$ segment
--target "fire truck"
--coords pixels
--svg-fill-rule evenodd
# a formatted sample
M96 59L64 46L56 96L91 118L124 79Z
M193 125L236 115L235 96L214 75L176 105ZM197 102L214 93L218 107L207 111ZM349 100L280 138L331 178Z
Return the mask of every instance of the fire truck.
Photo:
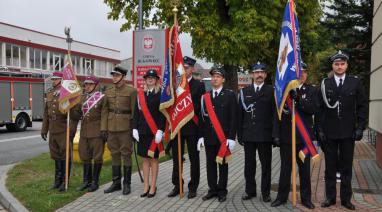
M0 100L1 104L0 115L0 127L6 126L7 129L11 131L25 131L27 127L32 127L32 120L41 120L43 117L44 92L46 83L45 82L49 76L48 74L34 73L9 72L6 68L0 68Z

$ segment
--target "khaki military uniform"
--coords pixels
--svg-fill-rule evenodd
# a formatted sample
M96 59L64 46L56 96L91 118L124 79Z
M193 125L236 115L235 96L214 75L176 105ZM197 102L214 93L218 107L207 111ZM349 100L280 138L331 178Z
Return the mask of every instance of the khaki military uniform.
M114 85L110 87L106 90L104 99L103 103L101 123L101 131L108 131L108 147L111 153L113 166L121 166L121 159L124 166L131 166L131 157L133 145L132 141L131 132L131 125L137 93L136 89L124 83L121 87L117 87Z
M103 107L104 103L105 96L90 109L85 116L82 112L82 106L92 94L90 95L86 94L82 95L80 104L79 104L71 110L70 118L77 122L81 119L81 125L79 147L79 155L81 160L85 163L91 163L92 159L94 159L94 163L103 163L104 143L100 136L102 107Z
M59 88L49 90L46 94L46 100L44 108L43 122L41 132L41 134L47 134L49 131L49 146L51 158L55 160L65 160L66 148L66 136L67 118L67 114L61 113L59 110Z

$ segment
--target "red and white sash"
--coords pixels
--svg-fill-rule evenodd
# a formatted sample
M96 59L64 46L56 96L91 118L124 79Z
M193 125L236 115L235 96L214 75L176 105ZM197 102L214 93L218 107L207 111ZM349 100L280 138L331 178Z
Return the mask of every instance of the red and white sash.
M155 151L158 147L159 153L159 157L161 157L165 156L165 153L163 143L161 142L158 144L155 143L155 136L158 129L158 128L147 106L147 105L144 92L143 90L139 90L138 93L138 103L140 107L146 121L151 131L154 136L151 142L150 147L148 151L148 157L149 155L152 159L154 157Z
M96 92L90 97L85 101L82 107L82 112L84 117L100 100L101 100L104 95L105 94L101 94L103 93L96 91L98 92Z
M227 147L227 139L222 128L220 123L213 108L211 97L210 93L209 92L203 95L203 99L204 99L208 115L214 127L215 132L217 135L221 145L218 154L216 158L216 162L223 165L223 161L228 162L231 158L231 153Z

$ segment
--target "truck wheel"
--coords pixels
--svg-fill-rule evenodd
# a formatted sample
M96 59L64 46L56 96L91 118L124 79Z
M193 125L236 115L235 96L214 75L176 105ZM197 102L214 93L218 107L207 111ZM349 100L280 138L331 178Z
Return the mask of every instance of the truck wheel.
M14 131L21 132L21 131L25 131L28 125L29 119L26 115L22 114L21 114L17 116L14 124Z

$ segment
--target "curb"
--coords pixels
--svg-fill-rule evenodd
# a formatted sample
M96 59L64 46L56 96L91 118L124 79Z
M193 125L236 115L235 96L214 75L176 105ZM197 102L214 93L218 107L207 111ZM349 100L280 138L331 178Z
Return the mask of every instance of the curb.
M8 191L5 185L6 180L8 171L16 165L17 164L14 164L10 165L0 166L0 202L6 210L10 211L11 212L27 212L28 210Z

